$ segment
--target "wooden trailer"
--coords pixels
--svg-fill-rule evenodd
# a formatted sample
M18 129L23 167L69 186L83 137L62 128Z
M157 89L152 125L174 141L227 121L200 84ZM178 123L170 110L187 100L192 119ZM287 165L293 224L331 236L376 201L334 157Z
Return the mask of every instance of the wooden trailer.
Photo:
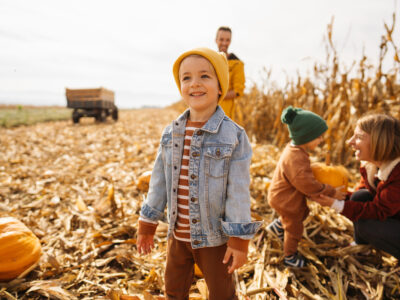
M95 117L96 121L102 122L106 120L107 116L111 115L113 120L118 120L118 109L114 102L114 92L101 87L94 89L70 89L66 88L67 107L73 109L72 115L72 119L74 123L79 123L79 119L82 117Z

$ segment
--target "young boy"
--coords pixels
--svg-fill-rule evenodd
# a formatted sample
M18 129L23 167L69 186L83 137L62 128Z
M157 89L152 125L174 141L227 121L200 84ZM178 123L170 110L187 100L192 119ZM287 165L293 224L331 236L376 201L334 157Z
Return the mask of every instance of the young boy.
M284 242L283 246L284 250L284 263L289 266L294 267L304 267L307 261L297 251L298 244L303 234L303 221L309 214L306 197L317 198L322 194L330 196L335 195L335 198L343 199L345 195L343 192L328 185L318 182L313 175L308 152L315 149L323 140L322 135L328 128L325 121L313 112L300 109L289 106L282 112L281 119L283 123L287 124L291 141L285 148L277 164L268 193L268 201L270 205L281 216L267 226L267 230L275 235Z
M209 299L219 300L228 299L236 299L232 272L246 262L248 243L262 223L251 221L250 210L249 179L249 168L252 151L245 131L226 116L217 103L225 96L228 86L228 65L225 56L207 48L196 48L181 55L174 64L173 73L180 92L189 109L164 130L152 174L148 196L142 207L139 222L137 245L138 252L148 254L154 245L153 239L158 220L163 219L165 206L169 207L167 216L169 223L167 257L165 276L165 287L166 299L188 299L189 291L193 279L194 263L198 265L202 272L209 289Z

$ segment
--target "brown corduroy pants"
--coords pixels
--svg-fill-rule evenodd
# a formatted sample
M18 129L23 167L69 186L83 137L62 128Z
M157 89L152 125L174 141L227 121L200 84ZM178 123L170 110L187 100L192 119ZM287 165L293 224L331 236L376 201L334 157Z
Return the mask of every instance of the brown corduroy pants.
M194 262L198 265L203 274L209 290L209 300L226 300L237 299L235 292L235 287L232 274L228 274L227 270L230 263L226 264L222 263L227 248L226 244L215 247L209 247L197 249L192 249L190 243L177 240L173 236L168 242L166 270L165 273L165 289L166 299L171 300L184 300L189 299L189 290L193 281L194 273Z
M280 216L281 221L285 232L284 235L284 241L283 245L284 251L284 255L287 256L297 253L298 244L302 237L304 227L303 222L309 214L309 210L307 209L303 212L294 217Z

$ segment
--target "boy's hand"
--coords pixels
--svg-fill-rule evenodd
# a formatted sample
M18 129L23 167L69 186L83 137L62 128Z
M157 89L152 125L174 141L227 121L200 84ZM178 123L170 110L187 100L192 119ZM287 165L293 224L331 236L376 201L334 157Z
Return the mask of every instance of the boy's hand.
M339 200L344 200L346 197L346 192L343 192L343 190L344 186L340 186L335 189L336 191L334 197L335 198Z
M151 252L154 247L154 235L143 234L139 234L138 236L136 246L137 244L137 250L139 254L147 254Z
M230 266L228 266L228 272L229 274L233 273L234 270L237 269L242 266L247 262L247 252L245 252L228 247L225 254L223 261L224 264L228 263L228 262L232 256L232 262Z
M311 199L319 203L320 205L325 206L331 207L335 200L336 199L331 197L321 194L317 197L314 197Z

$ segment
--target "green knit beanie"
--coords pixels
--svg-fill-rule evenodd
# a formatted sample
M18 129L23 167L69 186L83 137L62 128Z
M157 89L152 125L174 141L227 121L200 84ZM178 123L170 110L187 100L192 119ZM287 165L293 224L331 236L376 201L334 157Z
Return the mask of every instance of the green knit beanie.
M283 110L281 117L281 121L288 125L289 135L295 145L302 145L307 143L317 138L323 134L328 128L326 122L318 115L310 111L304 110L300 108L295 108L290 106Z

